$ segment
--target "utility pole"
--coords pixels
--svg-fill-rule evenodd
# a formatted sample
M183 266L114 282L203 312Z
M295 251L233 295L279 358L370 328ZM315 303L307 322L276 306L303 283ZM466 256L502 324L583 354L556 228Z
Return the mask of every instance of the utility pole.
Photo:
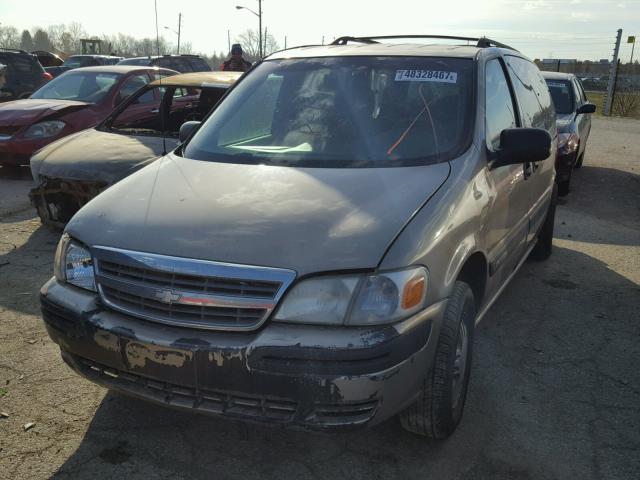
M285 36L284 39L284 49L287 49L287 36Z
M228 43L228 50L227 55L229 54L231 50L230 35L230 30L227 31Z
M267 27L265 27L264 38L264 49L263 51L265 55L267 54L268 40Z
M180 47L181 29L181 13L179 13L178 30L177 50L177 52L178 56L180 53Z
M617 32L616 41L613 53L613 58L610 69L609 78L603 113L606 116L610 116L613 103L613 98L615 94L615 86L618 69L618 59L622 33L622 29L618 29Z
M631 43L632 44L632 48L630 60L630 64L631 66L633 65L634 47L635 49L636 37L634 36L629 36L627 40L627 43ZM633 67L630 68L633 69ZM632 69L631 72L633 71Z
M259 26L259 58L261 59L263 56L262 33L262 10L261 3L262 5L262 0L258 0L259 6L258 10Z

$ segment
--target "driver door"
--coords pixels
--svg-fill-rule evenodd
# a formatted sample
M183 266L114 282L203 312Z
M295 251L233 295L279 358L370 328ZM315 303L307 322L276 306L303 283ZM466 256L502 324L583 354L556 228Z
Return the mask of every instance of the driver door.
M524 252L529 225L528 212L529 208L528 173L529 165L518 164L504 166L488 171L488 182L495 195L487 216L486 235L490 274L499 285L507 278L518 264ZM488 152L496 152L500 147L500 134L504 129L521 127L513 95L503 62L499 57L488 61L485 68L485 131Z

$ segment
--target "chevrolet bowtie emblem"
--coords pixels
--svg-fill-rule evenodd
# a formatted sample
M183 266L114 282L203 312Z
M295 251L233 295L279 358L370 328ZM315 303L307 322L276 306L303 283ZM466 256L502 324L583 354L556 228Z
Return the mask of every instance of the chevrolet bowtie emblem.
M170 290L159 290L155 292L155 297L161 302L167 304L171 304L177 302L181 299L181 295Z

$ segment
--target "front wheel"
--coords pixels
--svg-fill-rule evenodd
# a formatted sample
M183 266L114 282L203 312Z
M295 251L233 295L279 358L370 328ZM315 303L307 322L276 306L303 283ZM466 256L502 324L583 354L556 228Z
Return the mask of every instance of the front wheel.
M476 314L474 296L469 286L463 282L456 282L446 308L433 362L425 378L419 400L399 415L403 428L411 432L437 440L443 440L453 433L461 420L467 392L471 362L473 338Z

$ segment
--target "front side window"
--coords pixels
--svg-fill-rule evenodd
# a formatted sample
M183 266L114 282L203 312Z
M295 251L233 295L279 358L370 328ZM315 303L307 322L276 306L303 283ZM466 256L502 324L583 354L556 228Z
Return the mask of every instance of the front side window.
M530 127L551 130L555 122L555 116L552 114L553 110L553 106L547 85L538 68L531 62L522 58L509 55L505 57L511 79L520 108L520 112L524 127Z
M50 81L34 93L30 98L45 99L69 100L82 101L92 103L100 102L106 96L122 75L114 73L71 71Z
M146 88L127 101L125 107L118 113L106 121L106 129L115 133L130 135L160 136L164 135L177 139L180 127L185 121L201 121L222 96L226 90L219 88L190 88L166 86L155 86ZM161 111L165 113L161 117Z
M473 112L471 101L474 87L473 76L474 62L468 59L416 57L332 57L265 61L261 64L238 85L213 113L184 149L184 155L189 158L213 161L247 163L272 163L281 165L319 167L382 167L426 164L450 159L459 154L468 146Z
M487 147L493 151L497 151L500 147L500 135L503 130L517 127L516 115L513 101L505 73L500 60L496 59L492 59L486 63L485 78L485 119L486 139Z
M126 80L121 87L116 102L117 103L127 98L141 88L145 86L149 83L150 79L147 74L136 74L138 75L133 75ZM148 97L143 97L138 100L141 102L153 101L153 98L149 99Z
M548 79L546 82L548 87L557 113L562 114L568 114L573 112L573 95L570 82L566 80L558 80Z

